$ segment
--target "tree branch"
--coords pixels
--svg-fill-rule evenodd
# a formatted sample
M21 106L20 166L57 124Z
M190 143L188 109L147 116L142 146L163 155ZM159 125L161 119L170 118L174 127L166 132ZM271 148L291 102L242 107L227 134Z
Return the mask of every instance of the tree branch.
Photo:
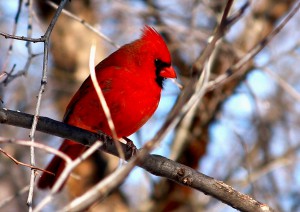
M212 196L230 206L242 211L273 211L269 206L259 202L250 197L235 190L231 186L196 171L191 168L158 155L147 154L140 162L138 165L142 168L155 175L167 178L180 184L191 187L208 195ZM118 152L115 146L115 144L112 138L102 133L97 134L60 122L44 117L38 117L37 130L45 133L54 135L79 142L84 145L90 146L98 140L104 141L104 145L100 147L100 149L113 155L118 156ZM30 128L33 120L33 116L28 114L4 109L0 109L0 123L10 125L26 128ZM129 160L134 155L134 151L131 147L121 143L121 144L126 160Z
M0 152L2 153L10 159L17 165L25 166L26 167L36 170L44 172L48 172L46 173L54 175L53 173L48 171L44 169L42 169L38 167L28 164L22 162L18 160L5 151L1 148L0 147Z

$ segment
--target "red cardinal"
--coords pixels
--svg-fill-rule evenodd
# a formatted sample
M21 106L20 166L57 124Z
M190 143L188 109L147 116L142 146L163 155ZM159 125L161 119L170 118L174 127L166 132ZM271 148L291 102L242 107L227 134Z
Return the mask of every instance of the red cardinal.
M176 74L171 64L171 57L165 42L155 29L145 25L141 38L123 46L98 64L95 69L98 82L103 92L115 126L118 137L126 137L134 133L145 124L153 114L157 108L160 100L163 83L166 78L176 78ZM101 131L111 136L111 131L95 90L90 75L81 86L70 102L66 110L63 121L68 124L73 125L91 131L96 132ZM65 166L64 162L60 157L55 156L46 169L56 175L54 176L44 172L38 182L38 187L43 189L48 187L52 187L62 172ZM59 150L70 156L73 160L82 154L86 147L80 144L70 140L64 140Z

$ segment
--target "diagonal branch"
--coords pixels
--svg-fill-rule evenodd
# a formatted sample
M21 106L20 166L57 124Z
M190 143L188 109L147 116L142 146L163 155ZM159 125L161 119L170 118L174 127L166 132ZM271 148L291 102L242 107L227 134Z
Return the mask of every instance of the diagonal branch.
M142 168L155 175L167 178L182 185L190 187L209 195L239 210L246 211L273 211L269 206L259 202L250 197L235 190L221 181L216 180L197 171L191 168L161 156L157 155L146 154L140 161L138 165ZM103 141L103 145L99 149L116 156L119 154L111 137L104 134L97 134L60 122L44 117L39 117L37 125L37 130L43 132L65 138L82 143L82 144L90 146L98 140ZM32 122L33 116L28 114L13 111L5 109L0 109L0 123L26 128L30 128ZM130 147L121 143L121 144L126 160L130 159L134 153Z
M10 159L17 165L25 166L26 167L36 170L44 172L48 172L46 173L54 175L53 173L48 171L44 169L42 169L38 167L28 164L22 162L18 160L8 153L1 148L0 147L0 152L2 153Z

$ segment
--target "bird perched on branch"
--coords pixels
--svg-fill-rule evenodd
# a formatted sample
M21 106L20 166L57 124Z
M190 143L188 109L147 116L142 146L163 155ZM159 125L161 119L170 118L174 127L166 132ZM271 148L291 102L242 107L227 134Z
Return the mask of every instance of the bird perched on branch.
M95 71L98 83L100 86L111 114L112 120L114 124L116 133L119 138L126 137L134 133L144 125L154 113L158 106L160 100L163 83L166 78L176 78L176 74L171 64L171 57L168 49L163 39L156 30L149 26L145 26L139 39L123 46L103 60L95 67ZM101 131L109 135L112 135L107 119L99 100L90 76L84 82L68 104L63 121L68 124L76 126L93 132L97 132ZM65 166L65 162L59 157L55 156L45 170L55 174L54 175L44 172L38 182L38 187L42 189L48 188L52 188L54 184L62 172ZM70 156L73 160L80 156L87 148L79 143L65 139L59 150Z

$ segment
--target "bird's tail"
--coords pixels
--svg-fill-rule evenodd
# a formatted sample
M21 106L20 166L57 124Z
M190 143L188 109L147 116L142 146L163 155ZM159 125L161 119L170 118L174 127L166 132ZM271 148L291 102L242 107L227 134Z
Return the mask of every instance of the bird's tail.
M37 184L40 189L43 189L52 188L55 183L63 171L65 167L65 161L61 158L57 156L55 156L49 164L46 169L48 171L54 174L54 175L45 172L43 173L38 181L38 184ZM76 142L69 140L65 139L61 146L58 150L66 154L73 160L80 156L84 151L86 147Z

